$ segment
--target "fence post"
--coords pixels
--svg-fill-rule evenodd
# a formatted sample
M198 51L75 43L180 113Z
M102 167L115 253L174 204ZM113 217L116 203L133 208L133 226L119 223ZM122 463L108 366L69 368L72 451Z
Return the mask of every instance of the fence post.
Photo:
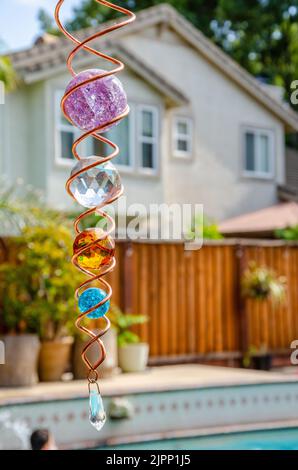
M238 244L235 248L236 270L236 281L235 286L236 302L238 314L239 322L239 348L241 353L243 354L247 352L248 348L247 319L246 304L241 292L241 282L243 274L245 270L245 250L242 245Z
M133 284L134 280L133 275L133 267L132 263L133 259L133 247L131 242L125 242L123 252L124 259L123 262L123 274L121 277L121 281L122 287L121 291L122 305L123 311L127 313L132 313L133 307L132 303L133 293Z

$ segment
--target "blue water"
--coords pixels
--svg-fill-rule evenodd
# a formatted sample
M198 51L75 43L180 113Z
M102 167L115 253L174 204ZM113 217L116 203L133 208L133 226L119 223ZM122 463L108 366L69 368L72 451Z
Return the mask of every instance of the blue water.
M134 444L125 444L112 447L105 447L105 449L114 450L298 450L298 428L293 429L284 429L267 431L260 431L237 433L233 433L211 436L173 439L158 441L153 441Z

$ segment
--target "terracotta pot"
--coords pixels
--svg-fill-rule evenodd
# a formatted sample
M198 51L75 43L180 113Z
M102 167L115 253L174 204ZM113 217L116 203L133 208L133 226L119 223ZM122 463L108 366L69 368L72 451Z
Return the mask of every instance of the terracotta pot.
M111 327L107 332L102 338L104 344L107 352L107 356L105 360L99 368L99 372L101 377L110 377L114 375L118 372L118 358L117 339L117 335L116 331ZM74 345L73 356L73 371L74 379L80 380L81 379L86 379L87 370L85 365L81 357L81 353L83 349L87 342L77 339L76 340ZM88 351L88 357L90 361L95 363L98 358L98 347L94 343Z
M42 341L41 346L39 360L39 376L41 381L46 382L56 381L60 381L64 372L65 372L70 360L72 344L73 344L73 337L66 337L51 341Z
M36 384L38 380L37 370L38 358L40 347L40 343L37 335L25 334L20 335L6 335L0 338L4 342L5 364L0 365L0 386L4 387L29 386Z
M149 353L149 345L146 343L136 343L132 344L129 344L125 346L119 348L119 364L123 372L140 372L145 370L147 366Z

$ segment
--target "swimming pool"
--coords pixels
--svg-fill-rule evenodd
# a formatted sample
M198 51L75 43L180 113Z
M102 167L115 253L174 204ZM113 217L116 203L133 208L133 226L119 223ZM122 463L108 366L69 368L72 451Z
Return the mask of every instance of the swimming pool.
M111 447L103 447L99 449L120 450L298 450L298 428L286 429L255 431L207 436L164 440L160 441L154 441L131 444L124 444Z
M51 429L60 448L82 449L99 448L106 446L110 449L119 445L119 449L222 449L287 448L296 449L298 422L298 381L296 377L292 379L282 375L194 365L185 365L154 368L141 375L131 374L115 377L102 383L105 408L108 415L107 423L100 434L88 422L88 406L85 383L75 382L64 384L38 384L33 390L27 389L22 392L13 390L0 391L0 426L1 417L7 421L9 428L6 435L0 432L0 447L11 450L20 448L20 443L17 437L13 440L11 436L12 427L26 426L29 431L43 427ZM133 411L130 419L111 419L109 413L111 400L121 397ZM264 431L259 434L260 429L276 429L270 433ZM134 444L123 443L140 441Z

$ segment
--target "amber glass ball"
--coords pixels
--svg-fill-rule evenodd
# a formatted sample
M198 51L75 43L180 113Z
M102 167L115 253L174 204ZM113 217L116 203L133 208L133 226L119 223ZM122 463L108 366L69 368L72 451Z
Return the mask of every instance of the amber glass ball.
M115 244L113 239L109 236L99 240L103 234L103 230L95 228L91 228L85 230L79 234L75 240L73 248L75 254L76 254L85 247L87 248L77 256L77 262L80 267L93 270L100 270L104 266L109 265L113 258L115 253Z

